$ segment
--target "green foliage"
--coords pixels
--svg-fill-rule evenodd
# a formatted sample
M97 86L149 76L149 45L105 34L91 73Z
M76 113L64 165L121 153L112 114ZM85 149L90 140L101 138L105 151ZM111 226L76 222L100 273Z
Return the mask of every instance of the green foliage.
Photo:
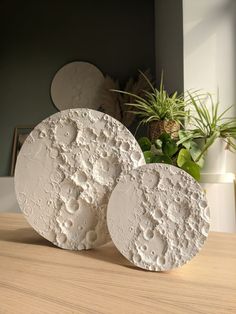
M159 136L159 140L161 143L160 149L161 148L164 155L171 157L177 152L178 148L175 141L171 138L170 134L166 133L162 133L160 137Z
M194 161L188 160L190 161L185 162L182 166L181 168L191 175L191 176L196 179L195 180L199 181L200 179L200 168Z
M170 157L172 157L178 150L178 146L177 146L175 141L173 140L165 142L162 143L162 150L164 154Z
M151 163L153 159L154 155L152 151L145 151L143 152L146 163Z
M138 141L139 144L142 150L143 151L147 151L151 149L151 145L152 145L150 140L146 137L141 137Z
M194 161L202 168L204 164L204 156L201 156L198 161L198 158L201 153L202 152L200 147L197 143L192 140L188 139L188 140L182 143L182 146L186 148L190 155L193 160ZM183 131L179 131L179 135L181 132ZM178 141L177 145L179 143Z
M191 93L187 93L187 98L183 95L178 95L176 91L172 96L168 94L163 85L163 74L161 77L161 81L159 89L155 88L149 79L141 71L141 74L150 88L150 91L143 91L144 97L126 91L114 90L113 91L130 96L133 102L126 104L130 108L131 112L140 118L140 124L147 124L153 121L175 121L182 125L183 129L179 131L179 138L176 142L169 134L164 133L152 142L146 137L139 138L139 144L144 154L145 159L147 163L152 163L156 162L163 163L172 164L181 168L186 171L198 181L200 178L200 171L204 164L205 153L218 137L226 141L229 149L236 150L236 118L229 118L225 116L231 108L231 106L221 113L219 113L219 102L215 102L210 94L202 94L198 92ZM204 144L200 145L199 141ZM185 125L181 122L185 121Z
M187 105L191 111L192 115L189 115L189 125L185 126L185 130L181 130L179 133L179 140L177 145L189 143L193 143L197 139L203 139L204 144L203 144L202 148L197 150L193 147L191 154L195 162L197 162L200 167L203 163L203 159L202 158L210 146L214 143L217 138L222 138L228 143L228 147L232 149L232 150L236 150L236 146L234 142L236 138L236 118L227 118L226 114L232 107L228 107L226 110L219 114L219 102L215 102L210 94L202 94L194 93L192 94L188 93ZM209 103L208 107L206 103Z
M156 149L161 149L162 145L162 141L159 139L155 139L157 140L154 140L153 144L154 144Z
M155 88L148 78L140 71L146 81L150 87L152 91L143 91L145 96L141 97L135 94L124 91L116 90L112 90L112 91L131 96L134 101L135 102L126 104L133 110L129 111L136 115L140 118L140 124L146 124L152 121L161 120L170 120L175 121L181 124L182 119L186 117L187 113L184 109L186 104L183 95L178 95L176 91L175 93L170 96L164 88L163 81L163 74L161 77L161 81L159 89Z
M183 149L180 149L177 160L177 165L180 167L182 167L186 162L191 161L191 156L189 152L186 148L181 148Z
M193 176L196 180L200 180L200 171L204 164L205 153L217 138L222 138L227 142L228 146L231 150L236 150L236 146L235 142L236 138L236 118L227 118L226 113L232 108L230 107L221 113L219 113L219 102L215 103L211 95L209 94L192 94L188 93L188 97L186 101L187 107L190 111L187 115L188 119L188 123L185 128L179 131L179 140L176 142L169 134L164 133L157 139L147 147L152 153L152 157L145 159L149 162L163 162L175 165L181 168ZM206 103L210 104L207 107ZM199 142L203 143L201 146Z
M173 164L172 160L169 156L165 155L154 155L154 156L151 161L151 163L162 163L171 164L171 165Z
M200 172L201 166L195 160L195 155L199 153L199 148L197 144L191 141L183 143L188 147L185 147L181 144L177 145L176 140L172 139L170 135L164 132L159 138L152 143L150 149L144 151L143 148L148 146L143 145L143 143L148 143L150 142L148 138L141 138L139 141L141 149L142 148L145 159L146 163L164 163L173 165L177 166L181 168L187 172L197 180L201 179L200 178Z

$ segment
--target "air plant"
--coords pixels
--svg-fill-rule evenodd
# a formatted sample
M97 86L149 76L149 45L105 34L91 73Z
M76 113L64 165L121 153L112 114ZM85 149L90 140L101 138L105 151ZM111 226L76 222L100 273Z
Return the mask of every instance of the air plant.
M201 149L201 151L195 161L199 161L206 152L210 146L214 143L217 138L221 138L227 143L227 147L232 150L236 151L236 146L234 142L236 138L236 118L234 117L230 118L225 116L232 107L232 106L229 107L221 113L219 113L219 102L214 102L212 95L208 93L204 94L193 93L193 94L188 93L187 100L187 104L190 110L191 114L188 115L189 119L188 124L184 130L179 131L179 139L178 144L185 144L191 141L199 139L203 139L204 143ZM209 104L207 107L207 101Z

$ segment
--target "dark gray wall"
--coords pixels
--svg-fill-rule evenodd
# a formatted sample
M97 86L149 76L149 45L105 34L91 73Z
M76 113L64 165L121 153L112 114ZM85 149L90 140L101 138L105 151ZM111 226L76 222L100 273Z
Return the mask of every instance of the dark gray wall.
M164 84L169 93L177 91L182 93L184 88L183 41L183 9L182 0L155 0L155 42L156 64L156 73L157 81L160 81L162 70L164 75Z
M50 98L50 85L55 72L62 66L71 61L78 60L91 62L100 68L104 74L107 73L124 81L131 75L137 74L137 68L144 69L149 68L155 73L154 36L154 1L140 0L122 0L118 1L106 0L96 1L64 0L20 1L0 0L0 24L1 36L0 61L0 176L4 176L9 174L13 133L14 127L20 125L35 125L49 115L57 111Z

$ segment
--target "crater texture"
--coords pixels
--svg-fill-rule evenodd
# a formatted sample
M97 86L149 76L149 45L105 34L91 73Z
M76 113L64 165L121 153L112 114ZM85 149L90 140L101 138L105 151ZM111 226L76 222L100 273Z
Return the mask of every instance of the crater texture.
M118 181L120 176L145 163L143 156L138 144L132 134L118 121L106 114L88 109L71 109L54 114L40 123L30 134L26 140L18 156L15 173L15 190L20 207L33 228L44 237L59 247L76 250L88 249L104 244L110 240L106 222L107 205L111 192Z
M121 178L111 195L108 205L107 219L109 232L114 243L121 253L129 260L137 266L148 270L157 271L164 271L181 266L194 257L203 245L207 237L209 229L209 210L204 193L200 185L188 174L179 168L165 164L148 164L135 169Z

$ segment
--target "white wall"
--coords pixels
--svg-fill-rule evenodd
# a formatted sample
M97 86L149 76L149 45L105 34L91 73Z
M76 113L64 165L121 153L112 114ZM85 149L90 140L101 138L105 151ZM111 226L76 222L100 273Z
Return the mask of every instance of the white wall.
M19 206L17 202L15 193L14 184L14 178L12 177L0 177L0 212L20 212Z
M184 43L184 90L195 89L202 89L210 92L214 94L217 99L217 95L221 104L221 110L236 103L236 0L183 0L183 21ZM226 166L227 171L236 172L236 159L235 154L227 153ZM236 104L230 113L231 116L236 116Z

